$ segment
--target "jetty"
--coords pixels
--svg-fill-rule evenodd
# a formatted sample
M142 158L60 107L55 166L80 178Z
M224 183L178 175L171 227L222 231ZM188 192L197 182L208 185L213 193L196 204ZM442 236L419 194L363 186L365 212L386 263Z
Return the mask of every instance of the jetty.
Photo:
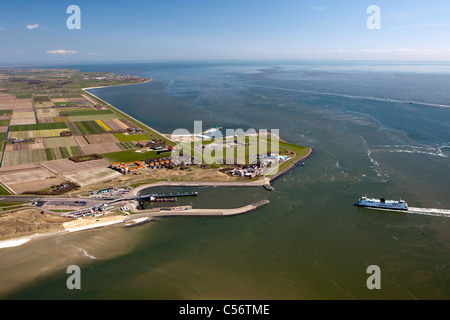
M139 201L153 201L160 202L171 201L175 201L174 199L181 197L186 197L197 196L199 192L186 192L182 193L171 193L167 194L163 193L164 194L159 194L139 195L136 199Z
M175 210L178 208L170 208L173 210L165 210L155 211L155 209L141 210L134 211L135 213L130 217L126 217L124 220L146 217L154 218L155 217L169 217L182 216L186 217L205 216L213 217L222 216L230 216L237 215L253 211L269 203L269 200L265 199L254 203L240 207L236 208L224 209L193 209L192 207L188 206L179 207L179 210Z

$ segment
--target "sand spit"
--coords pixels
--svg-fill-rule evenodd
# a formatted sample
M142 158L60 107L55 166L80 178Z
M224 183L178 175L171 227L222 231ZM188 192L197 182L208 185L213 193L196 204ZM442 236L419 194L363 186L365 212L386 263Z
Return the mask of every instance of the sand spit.
M28 242L31 240L50 236L87 230L115 225L127 222L144 217L171 217L182 216L186 217L205 216L231 216L246 213L254 210L270 202L267 200L262 200L252 204L237 208L229 209L200 209L164 211L142 211L129 216L114 216L97 218L93 217L86 218L82 218L63 223L64 230L60 231L34 235L25 237L0 241L0 248L16 247Z

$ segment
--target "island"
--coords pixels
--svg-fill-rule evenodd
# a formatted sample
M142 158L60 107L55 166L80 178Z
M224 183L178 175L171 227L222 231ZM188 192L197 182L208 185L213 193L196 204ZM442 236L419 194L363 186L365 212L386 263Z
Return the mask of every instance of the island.
M255 186L273 190L271 182L312 155L314 149L289 143L273 133L236 134L218 137L216 133L221 127L207 129L203 132L182 137L157 131L89 92L91 88L130 85L142 85L152 80L131 75L115 75L111 73L86 72L70 69L9 68L0 70L0 247L18 245L33 238L59 233L76 231L119 223L132 224L163 216L226 216L248 212L268 203L265 199L240 208L228 209L193 208L189 206L171 206L162 208L142 209L142 201L171 202L172 198L145 198L140 194L141 190L158 186ZM241 161L237 161L237 154L245 154Z

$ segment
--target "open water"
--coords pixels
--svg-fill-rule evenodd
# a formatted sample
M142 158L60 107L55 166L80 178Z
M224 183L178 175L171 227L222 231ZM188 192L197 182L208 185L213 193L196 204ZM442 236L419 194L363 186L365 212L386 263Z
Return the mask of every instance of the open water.
M199 196L193 200L196 207L235 207L267 198L271 203L245 215L222 218L165 218L132 228L117 226L31 241L19 247L0 250L0 297L7 299L396 299L450 299L450 65L441 63L345 62L182 62L175 63L123 64L73 66L84 71L103 71L152 77L152 82L138 85L90 90L96 95L159 131L169 133L178 128L193 130L194 120L202 120L204 130L218 126L229 128L278 129L286 141L315 148L313 157L275 181L272 193L260 188L186 188L158 189L158 192L199 191ZM352 206L361 195L405 200L414 210L407 213L364 209ZM73 263L81 267L81 290L68 290L66 268ZM381 289L369 290L366 284L368 278L367 267L378 265L381 273Z

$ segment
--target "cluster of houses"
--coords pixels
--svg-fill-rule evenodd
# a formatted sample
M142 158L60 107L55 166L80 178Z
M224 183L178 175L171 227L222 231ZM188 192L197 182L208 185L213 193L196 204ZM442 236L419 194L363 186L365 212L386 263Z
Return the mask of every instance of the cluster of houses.
M117 75L111 74L109 75L100 76L89 78L90 77L85 77L84 80L90 80L88 79L97 80L137 80L144 79L138 76L126 75Z
M165 168L173 166L174 162L173 160L168 157L164 158L158 159L157 160L153 160L149 162L146 163L148 163L148 167L153 168L151 169Z
M15 137L11 137L7 139L7 143L17 144L22 143L37 143L41 140L37 138L34 138L20 139Z
M235 176L253 178L258 177L261 173L261 169L259 165L245 165L241 167L228 170L227 173L232 175Z
M111 163L109 167L120 172L123 174L128 174L130 173L139 174L144 167L148 167L152 169L168 168L174 166L174 162L169 156L164 158L155 159L144 162L145 161L137 161L125 163L121 162Z
M146 147L151 149L157 151L157 154L166 153L166 152L170 152L174 149L173 148L172 146L167 146L165 141L159 140L151 140L153 141L143 142L139 142L135 145L139 148L144 148Z

